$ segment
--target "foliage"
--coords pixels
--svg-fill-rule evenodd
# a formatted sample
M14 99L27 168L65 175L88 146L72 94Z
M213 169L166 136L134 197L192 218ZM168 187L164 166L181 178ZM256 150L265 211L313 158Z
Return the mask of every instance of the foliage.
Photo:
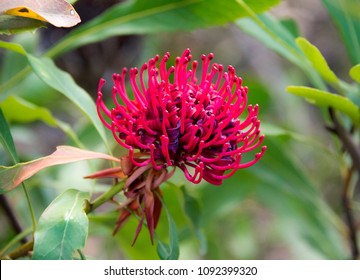
M1 258L63 259L94 258L165 259L192 258L223 259L238 258L268 258L267 249L278 248L283 240L287 249L284 257L334 259L359 258L358 240L356 191L360 164L360 153L358 140L360 95L360 16L352 12L355 1L323 0L323 7L330 15L339 29L352 65L349 70L350 82L333 71L320 49L299 35L294 21L283 21L265 11L278 4L278 0L247 1L243 0L213 0L130 0L107 8L94 18L75 27L45 51L41 44L42 21L12 19L20 26L17 31L30 30L35 32L1 37L0 111L0 176L1 205L9 204L24 228L3 227L0 233ZM183 174L176 172L169 182L163 184L158 198L164 206L155 235L156 246L152 245L146 232L137 226L140 217L133 215L114 237L110 237L118 217L118 208L127 201L120 192L126 185L125 175L116 166L118 158L126 154L125 150L114 146L113 140L104 129L98 117L93 96L97 91L89 92L79 86L72 75L55 63L70 52L123 35L148 35L145 40L157 39L172 33L179 37L202 30L211 31L220 26L224 30L239 28L282 57L300 71L295 79L291 79L283 69L289 94L274 95L273 89L258 77L244 77L244 84L249 85L249 99L254 98L260 105L262 128L268 149L261 161L250 169L238 171L218 187L205 183L195 186L185 181ZM309 113L308 106L302 99L319 108L316 122L325 123L331 137L312 133L312 127L298 119L293 122L287 119L286 110L295 115L296 108L300 108L305 119ZM49 154L56 148L48 138L38 140L39 127L60 137L54 141L62 146L55 153ZM82 179L91 172L93 178L101 178L109 174L116 178L113 182L100 179L95 181ZM136 245L130 246L134 231L140 231ZM341 194L342 202L324 194L329 193ZM9 218L9 213L5 211L1 215ZM90 253L93 245L97 255ZM274 111L280 112L278 119ZM1 15L0 21L7 15Z

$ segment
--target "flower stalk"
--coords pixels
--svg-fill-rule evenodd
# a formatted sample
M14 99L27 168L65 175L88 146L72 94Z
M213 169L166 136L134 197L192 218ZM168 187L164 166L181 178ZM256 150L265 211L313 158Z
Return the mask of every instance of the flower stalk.
M125 183L125 181L123 180L113 186L107 191L102 194L98 197L92 202L88 202L85 207L85 212L88 213L89 213L96 209L102 205L106 202L109 201L117 194L122 190Z

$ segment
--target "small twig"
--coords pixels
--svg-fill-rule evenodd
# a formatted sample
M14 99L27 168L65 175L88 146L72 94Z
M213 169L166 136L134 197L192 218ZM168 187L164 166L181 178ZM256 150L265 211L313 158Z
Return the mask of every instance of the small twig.
M25 230L18 234L5 245L0 251L0 258L2 258L8 250L14 246L14 245L18 243L25 237L31 234L32 234L32 227L30 227L26 229Z
M29 252L33 250L34 242L33 240L30 241L17 248L12 252L3 258L6 259L17 259L21 257L27 256L29 253Z
M4 211L10 223L16 234L18 234L22 232L22 228L19 223L7 199L4 195L0 195L0 204ZM22 243L26 243L28 241L25 236L21 240Z
M326 130L333 134L337 135L337 131L336 130L333 126L327 125L325 125Z
M354 168L352 167L347 173L344 183L342 197L342 202L346 218L346 220L349 230L349 239L351 244L352 258L354 259L358 259L359 257L359 250L357 242L357 235L356 237L357 230L351 206L351 194L350 196L351 190L350 186L352 176L353 174Z
M353 162L354 166L359 173L360 175L360 152L357 146L337 118L335 114L335 111L331 108L329 108L329 110L330 116L333 122L336 133L344 146L345 149L349 154Z
M85 256L80 249L77 249L77 251L79 255L81 260L86 260L86 257Z
M345 213L347 225L349 230L349 235L350 243L352 254L352 259L359 259L359 248L357 240L357 231L351 205L351 190L350 186L352 175L355 170L360 174L360 152L358 148L351 138L348 133L336 117L335 112L332 108L329 108L329 113L334 125L335 132L341 141L345 150L348 152L352 160L353 164L351 168L348 172L345 179L342 196L342 202Z
M91 203L89 202L85 207L85 212L88 213L92 212L94 210L106 202L112 200L114 196L122 190L125 183L124 179L123 181L122 181L116 185L112 186L109 190L98 197L92 202Z

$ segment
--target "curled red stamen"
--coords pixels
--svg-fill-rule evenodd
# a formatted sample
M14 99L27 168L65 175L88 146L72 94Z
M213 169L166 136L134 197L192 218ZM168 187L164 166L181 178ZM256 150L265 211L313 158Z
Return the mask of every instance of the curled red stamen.
M121 74L113 74L114 85L112 95L114 109L109 109L104 105L102 89L105 81L101 78L98 89L97 108L99 116L105 127L111 130L117 142L129 150L130 162L139 168L150 165L157 173L170 166L179 167L184 173L186 178L193 183L199 183L203 179L213 184L220 185L223 179L230 177L236 170L251 166L259 160L267 148L263 146L250 162L244 162L243 154L252 152L261 147L264 137L260 132L260 122L258 118L259 106L248 105L248 88L242 85L242 79L236 75L235 67L230 66L225 70L221 64L212 63L213 53L201 56L201 68L196 61L192 61L190 49L186 49L181 56L176 58L173 66L167 66L171 54L167 53L160 59L158 55L151 59L141 67L140 72L135 68L130 69L130 84L134 98L131 100L125 89L126 67ZM202 71L198 76L196 71ZM139 149L139 154L133 151ZM196 77L200 77L199 84ZM141 159L137 157L141 153Z

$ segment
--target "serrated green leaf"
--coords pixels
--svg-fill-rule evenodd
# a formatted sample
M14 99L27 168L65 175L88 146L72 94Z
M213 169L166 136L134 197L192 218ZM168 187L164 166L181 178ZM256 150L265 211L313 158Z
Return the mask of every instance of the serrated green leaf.
M330 83L334 83L335 84L339 82L338 78L337 77L334 73L329 67L325 59L322 55L321 53L316 46L312 45L309 41L302 37L300 37L296 39L296 43L298 46L309 60L312 64L313 66L326 81Z
M168 221L169 229L169 244L166 243L160 240L157 240L157 250L159 257L163 260L177 260L179 257L179 243L176 225L171 215L164 202L162 200L162 205L166 213Z
M143 34L174 31L185 30L189 31L198 28L203 28L211 26L222 25L247 15L245 11L239 6L235 0L220 1L216 0L157 0L153 1L143 0L138 0L122 3L111 8L96 18L72 31L62 42L49 52L50 57L87 44L103 40L109 37L130 34ZM266 0L258 1L246 0L247 4L256 12L263 11L278 3L280 0Z
M16 187L21 183L43 169L51 166L70 163L79 161L83 160L98 159L104 159L112 161L119 161L119 159L106 154L90 151L80 149L68 146L59 146L55 152L48 156L40 158L36 160L31 161L17 164L9 167L0 166L0 194L10 191Z
M350 117L356 125L358 123L360 118L359 109L351 100L345 97L332 93L312 88L301 86L287 86L287 91L295 95L303 97L310 103L320 107L331 107L344 113Z
M43 107L36 106L36 105L25 100L19 97L14 96L10 96L4 100L1 104L4 114L9 122L17 122L24 123L33 122L38 120L42 121L50 126L55 126L57 122L55 118L54 118L49 110Z
M57 197L46 209L41 216L34 236L34 250L33 259L38 260L67 260L71 259L75 250L84 248L88 233L88 219L84 209L86 201L90 199L89 193L85 193L74 189L70 189Z
M4 115L1 106L0 109L0 141L5 150L14 163L16 163L19 161L14 142L11 133L10 129Z
M358 65L353 66L350 70L349 74L351 78L355 81L360 84L360 64L356 64Z

